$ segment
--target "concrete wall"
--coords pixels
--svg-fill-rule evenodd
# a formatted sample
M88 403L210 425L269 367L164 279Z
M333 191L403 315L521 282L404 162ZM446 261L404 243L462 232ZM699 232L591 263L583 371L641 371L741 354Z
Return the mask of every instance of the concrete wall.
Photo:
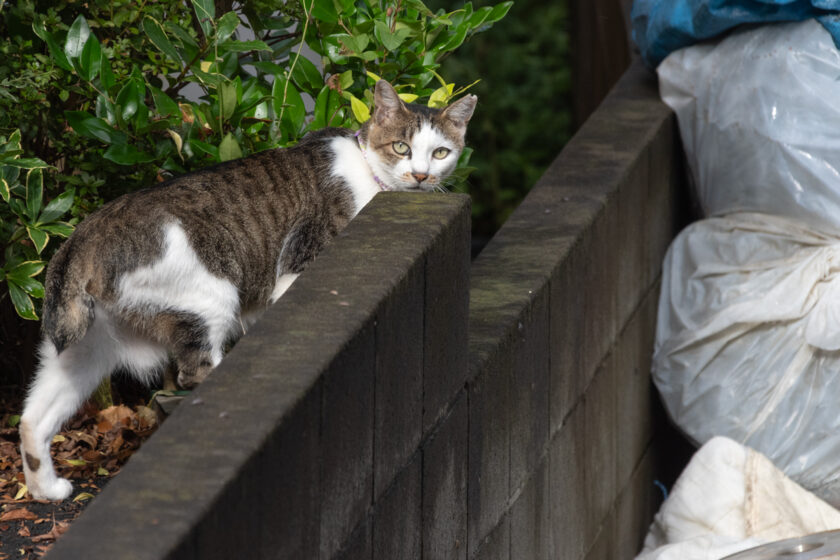
M659 101L652 74L633 65L471 267L470 326L468 549L470 558L533 559L632 558L638 550L657 502L652 479L659 463L654 428L655 407L649 377L661 261L684 216L680 200L681 160L673 117Z
M395 559L581 559L633 558L659 501L652 481L664 464L659 416L649 377L660 264L666 248L682 222L681 160L673 117L658 100L652 74L634 65L575 136L506 224L470 266L468 200L461 196L387 194L378 196L232 351L215 373L184 402L55 546L49 557L72 559L246 558Z

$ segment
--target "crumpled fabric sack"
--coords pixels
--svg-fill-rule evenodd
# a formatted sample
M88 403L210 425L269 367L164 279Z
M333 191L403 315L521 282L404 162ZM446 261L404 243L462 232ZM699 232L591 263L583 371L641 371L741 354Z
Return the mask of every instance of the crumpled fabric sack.
M816 17L833 36L836 43L840 49L840 0L635 0L631 13L633 39L639 47L643 58L650 67L654 68L673 51L716 37L740 25L747 24L799 21Z
M711 440L695 453L657 514L645 540L644 547L636 560L714 560L769 542L840 528L840 512L796 484L779 471L766 457L727 438L719 437Z
M819 24L812 20L799 23L771 25L732 34L718 43L693 46L673 53L658 68L661 97L677 114L680 132L698 199L707 217L736 212L759 212L795 218L815 228L840 233L840 101L840 54L827 31Z
M794 220L768 215L743 213L697 221L681 232L669 248L664 261L652 371L652 378L673 421L699 445L718 435L727 436L766 455L793 480L835 505L840 504L840 299L840 238L805 226Z

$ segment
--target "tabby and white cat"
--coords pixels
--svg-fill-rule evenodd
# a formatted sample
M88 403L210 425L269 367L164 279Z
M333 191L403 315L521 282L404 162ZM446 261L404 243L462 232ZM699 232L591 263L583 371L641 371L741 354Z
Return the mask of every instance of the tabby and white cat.
M240 335L251 318L280 297L310 261L380 190L429 191L438 188L455 167L477 99L468 95L440 111L402 102L387 81L376 83L374 113L358 133L336 127L309 134L296 147L268 151L208 168L114 200L84 220L53 258L47 271L40 364L26 400L20 424L21 452L27 485L34 498L62 500L73 490L69 481L56 476L49 453L52 437L106 376L121 367L145 382L153 380L172 357L181 387L191 387L203 380L222 359L224 344Z

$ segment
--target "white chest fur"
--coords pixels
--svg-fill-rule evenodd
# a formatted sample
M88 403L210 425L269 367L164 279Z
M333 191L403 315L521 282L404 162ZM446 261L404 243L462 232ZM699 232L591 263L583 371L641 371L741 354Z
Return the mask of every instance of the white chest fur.
M335 155L331 171L333 175L342 179L348 184L353 193L355 203L354 216L381 190L375 181L373 173L359 147L355 138L338 137L333 139L330 146Z

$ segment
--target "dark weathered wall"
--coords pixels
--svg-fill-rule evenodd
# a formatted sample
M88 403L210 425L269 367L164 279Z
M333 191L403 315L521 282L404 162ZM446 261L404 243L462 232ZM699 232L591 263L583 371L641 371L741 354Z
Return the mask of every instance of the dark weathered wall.
M517 560L527 558L633 558L651 518L655 494L652 478L657 461L649 373L661 259L682 218L680 201L681 159L672 115L658 99L652 74L634 65L577 134L472 266L470 293L470 342L468 518L469 557Z
M649 375L661 259L682 220L681 161L673 117L657 96L653 75L634 64L473 264L469 264L469 206L466 197L394 194L378 195L226 358L220 367L169 419L51 551L50 559L214 559L219 558L501 560L633 558L657 504L653 478L662 463Z
M450 478L442 437L424 437L442 416L449 414L449 397L463 387L466 377L467 296L469 257L469 200L463 196L388 194L377 196L236 346L210 378L188 397L50 552L50 558L99 559L369 558L373 550L378 558L420 558L421 544L434 545L434 538L422 540L421 527ZM431 448L427 462L421 442Z

